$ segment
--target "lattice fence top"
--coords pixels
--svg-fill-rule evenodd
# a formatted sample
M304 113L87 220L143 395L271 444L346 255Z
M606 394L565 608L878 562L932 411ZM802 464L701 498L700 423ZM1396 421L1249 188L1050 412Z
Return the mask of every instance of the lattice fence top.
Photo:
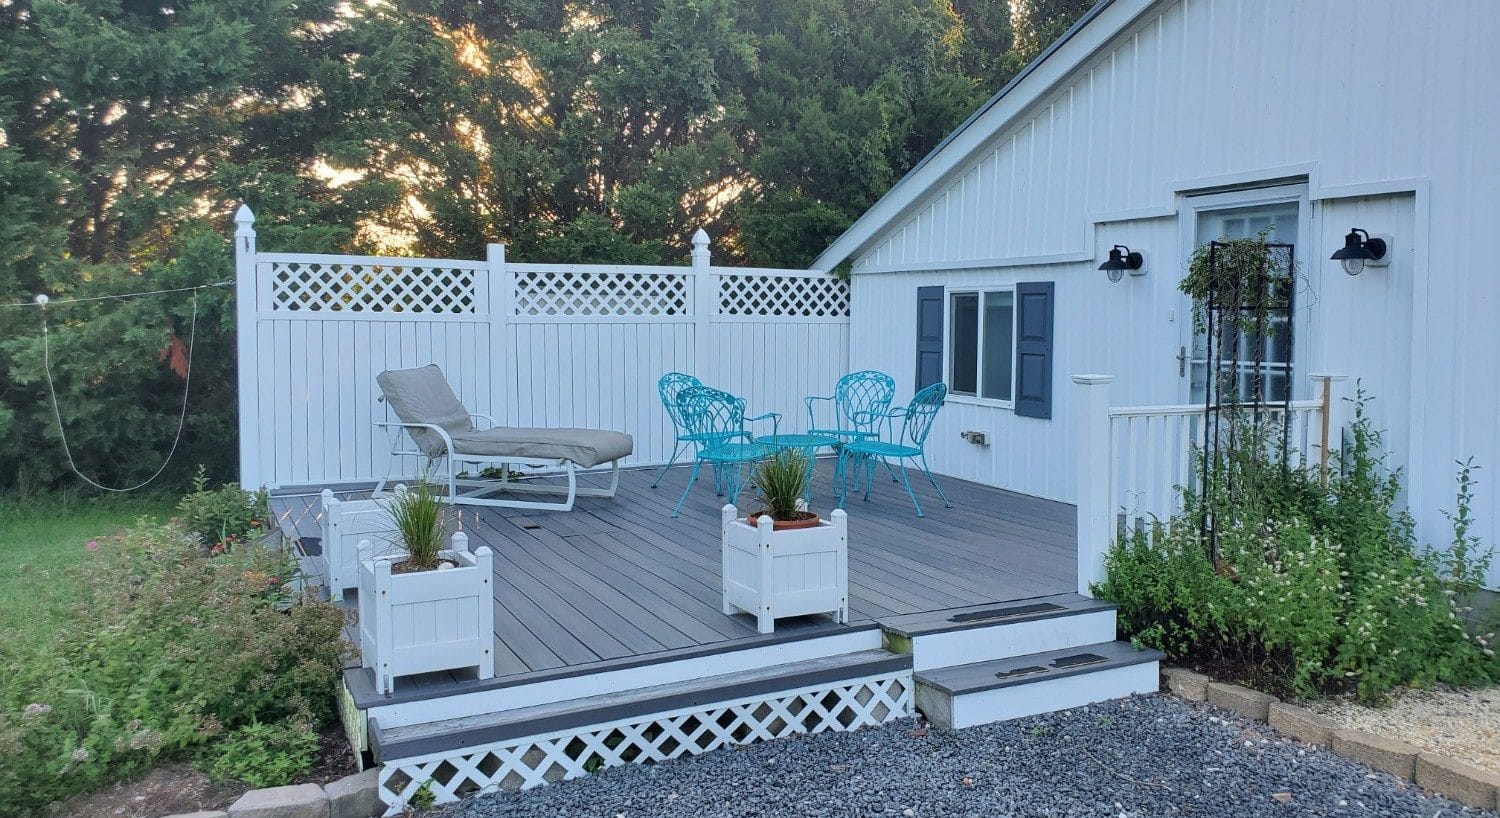
M549 270L545 271L516 271L515 276L515 315L522 316L678 316L688 313L689 290L686 274L656 272Z
M812 277L794 277L754 274L721 276L719 290L719 311L721 315L827 318L845 318L849 316L850 298L848 283L832 276Z
M438 314L475 314L480 312L478 293L478 270L472 267L354 262L273 262L271 273L271 309L282 311L331 311Z

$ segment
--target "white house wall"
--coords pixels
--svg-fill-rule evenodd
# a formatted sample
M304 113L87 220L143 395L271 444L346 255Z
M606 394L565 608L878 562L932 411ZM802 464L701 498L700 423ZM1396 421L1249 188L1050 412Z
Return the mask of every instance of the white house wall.
M1500 316L1493 307L1500 266L1486 237L1500 210L1500 164L1493 157L1500 121L1495 82L1500 76L1500 20L1488 2L1186 0L1153 4L1107 47L1020 114L973 158L934 187L854 256L854 309L850 338L852 366L893 367L906 395L913 377L916 286L1057 282L1053 420L1043 422L957 402L946 407L933 437L932 460L939 470L1046 497L1073 498L1069 374L1099 371L1117 375L1110 401L1116 405L1174 403L1186 397L1174 357L1184 341L1187 303L1175 292L1190 250L1176 214L1189 212L1183 194L1290 179L1307 185L1309 200L1298 249L1311 297L1301 303L1313 320L1297 339L1298 397L1310 397L1306 373L1332 370L1362 378L1399 464L1408 468L1409 501L1426 540L1447 541L1447 523L1438 510L1452 508L1454 461L1473 456L1482 467L1476 509L1485 541L1500 542L1500 444L1495 433L1500 404ZM1351 279L1327 258L1351 226L1394 235L1392 264ZM1110 285L1096 266L1115 242L1145 252L1147 276ZM991 446L974 447L956 436L969 427L990 433Z

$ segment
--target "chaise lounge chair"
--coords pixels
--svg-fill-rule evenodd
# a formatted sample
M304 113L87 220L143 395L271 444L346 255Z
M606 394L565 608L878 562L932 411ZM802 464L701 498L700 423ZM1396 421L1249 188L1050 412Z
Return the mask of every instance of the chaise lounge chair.
M569 511L578 496L614 497L619 483L619 461L633 452L633 439L626 433L597 429L500 427L489 416L469 412L461 403L436 363L422 367L381 372L376 378L383 400L398 420L375 423L392 432L392 455L426 457L430 474L440 461L446 466L447 501L458 504ZM560 469L566 474L567 486L511 481L510 465ZM606 464L612 465L608 487L578 487L578 471ZM459 478L454 463L498 464L500 479ZM498 491L567 495L562 502L543 502L485 497ZM380 497L388 478L376 486L375 495Z

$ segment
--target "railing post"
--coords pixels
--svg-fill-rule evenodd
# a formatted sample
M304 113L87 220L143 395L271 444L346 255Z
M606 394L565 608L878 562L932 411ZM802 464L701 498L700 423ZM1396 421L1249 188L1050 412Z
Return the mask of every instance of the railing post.
M256 235L254 228L255 217L249 206L241 203L234 216L236 228L234 233L237 365L239 452L239 481L242 488L252 490L259 488L263 482L260 460L261 452L259 430L262 419L256 416L258 406L259 367L256 355L258 330L257 325Z
M517 424L520 419L515 410L509 386L515 382L516 359L508 348L508 327L515 311L516 285L515 275L506 262L506 244L490 242L487 246L486 257L489 284L488 325L490 352L489 361L500 371L491 377L491 394L483 397L490 402L482 411L498 416L497 421L503 424Z
M1308 376L1317 386L1317 391L1321 404L1321 426L1319 434L1319 461L1322 484L1326 487L1329 479L1328 465L1331 451L1341 447L1342 431L1347 414L1342 387L1338 385L1349 379L1346 375L1323 373L1312 373Z
M1077 490L1076 495L1078 593L1090 596L1090 584L1103 580L1105 556L1113 540L1110 503L1110 451L1109 384L1115 380L1113 375L1087 374L1072 376L1074 391L1077 470Z
M702 371L702 362L712 359L712 352L700 352L710 340L711 327L710 322L718 313L719 278L711 270L710 237L704 229L700 228L693 233L691 258L692 272L692 291L693 342L689 348L689 372L708 382L719 383L718 373L706 373Z

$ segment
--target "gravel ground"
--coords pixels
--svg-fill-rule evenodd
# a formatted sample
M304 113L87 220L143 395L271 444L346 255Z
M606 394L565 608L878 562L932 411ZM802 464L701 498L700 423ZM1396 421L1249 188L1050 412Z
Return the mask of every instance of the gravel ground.
M1389 707L1369 708L1350 701L1333 700L1307 703L1309 708L1327 716L1342 726L1356 728L1395 739L1481 767L1500 774L1500 686L1476 690L1407 690Z
M713 818L717 816L1173 816L1428 816L1483 815L1328 753L1283 740L1264 727L1215 709L1158 694L955 732L928 729L909 719L858 732L793 738L656 765L618 767L595 776L524 792L484 796L441 812L466 818L646 817Z

